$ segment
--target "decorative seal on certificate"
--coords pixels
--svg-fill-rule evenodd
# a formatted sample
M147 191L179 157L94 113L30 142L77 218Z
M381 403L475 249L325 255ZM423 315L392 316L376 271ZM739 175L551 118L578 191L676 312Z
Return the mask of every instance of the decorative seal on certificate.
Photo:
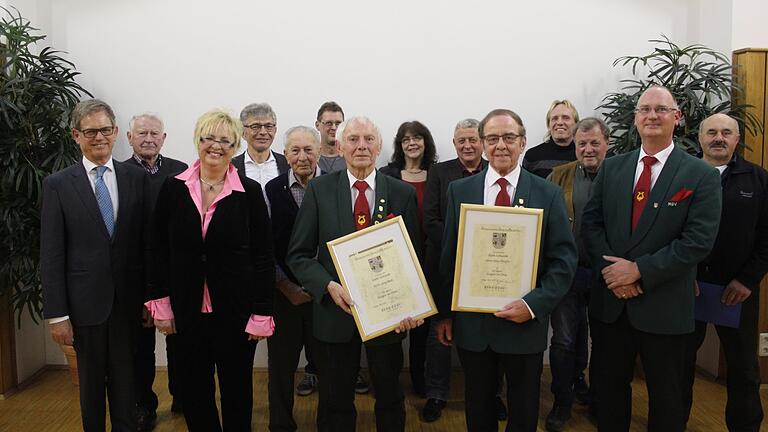
M384 269L384 263L382 258L380 255L375 257L368 259L368 261L370 268L374 273L378 273Z

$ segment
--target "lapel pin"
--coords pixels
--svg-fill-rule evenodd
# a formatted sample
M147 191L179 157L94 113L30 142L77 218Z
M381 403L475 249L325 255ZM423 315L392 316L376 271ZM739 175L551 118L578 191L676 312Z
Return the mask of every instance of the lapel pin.
M381 204L385 203L385 199L381 198L383 199L380 199L380 203L383 203Z
M381 222L379 221L374 221L374 225L378 224Z
M383 218L384 217L380 214L378 214L377 217L379 219Z
M658 208L659 206L659 204L658 203L654 203L653 206L654 208Z
M519 204L522 205L524 204L524 200L523 198L519 198L518 201Z
M383 212L383 206L379 206L378 209L380 212Z

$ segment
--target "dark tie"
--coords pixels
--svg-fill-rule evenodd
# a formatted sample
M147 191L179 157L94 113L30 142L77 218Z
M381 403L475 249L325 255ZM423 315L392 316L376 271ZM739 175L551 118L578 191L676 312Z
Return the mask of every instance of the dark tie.
M108 189L104 181L103 176L107 168L105 165L96 167L95 195L97 203L107 230L111 238L114 228L114 211L110 194Z
M366 182L357 180L353 185L359 192L354 205L355 229L360 230L370 226L370 210L368 202L365 195L368 185Z
M496 183L500 186L500 190L497 195L495 202L495 206L510 206L510 198L509 194L507 190L507 186L509 183L504 177L497 179Z
M651 166L657 162L656 158L652 156L646 156L641 159L644 164L643 170L635 187L633 196L632 217L632 231L634 231L641 216L647 200L648 200L651 188Z

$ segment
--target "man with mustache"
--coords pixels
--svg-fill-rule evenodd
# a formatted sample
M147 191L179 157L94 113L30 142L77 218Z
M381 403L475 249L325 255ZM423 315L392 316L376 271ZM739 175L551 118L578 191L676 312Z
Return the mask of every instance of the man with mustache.
M133 156L124 162L143 168L150 176L150 202L154 206L165 178L179 174L187 168L186 163L164 156L160 153L167 135L164 130L164 123L158 115L150 113L144 113L131 117L127 134L128 141L133 150ZM142 326L138 333L135 362L136 397L137 405L136 413L139 432L153 430L156 417L158 402L157 396L152 389L155 373L155 341L156 333L153 321L147 309L142 307ZM183 408L181 395L180 370L179 360L177 356L177 334L166 335L166 347L168 366L168 381L169 391L173 398L171 408L172 412L181 413Z
M720 217L721 192L718 171L673 144L674 131L681 117L677 102L667 88L654 85L644 91L637 102L634 122L641 140L639 149L607 159L603 163L593 186L592 197L584 210L581 232L596 279L591 288L589 310L593 339L593 355L601 368L597 377L598 427L600 431L620 432L629 430L632 413L631 383L637 356L641 359L648 391L648 431L683 432L684 420L681 386L687 334L694 330L694 284L697 263L706 257L714 243Z
M759 284L768 270L768 173L762 168L747 161L735 151L740 140L739 127L736 120L724 114L717 113L705 119L699 126L699 141L703 154L702 159L720 172L723 198L720 229L712 251L697 267L697 281L724 286L721 301L725 306L741 305L740 321L737 328L715 325L725 356L727 367L727 400L725 414L727 427L731 431L760 431L763 413L759 391L760 379L757 351L758 339ZM692 402L696 355L705 338L707 322L696 321L695 331L688 338L683 389L686 419L689 415Z
M579 120L579 115L574 105L569 100L554 100L546 114L547 136L548 140L532 148L525 153L523 164L523 168L536 175L546 179L554 167L576 160L575 149L573 141L573 127Z

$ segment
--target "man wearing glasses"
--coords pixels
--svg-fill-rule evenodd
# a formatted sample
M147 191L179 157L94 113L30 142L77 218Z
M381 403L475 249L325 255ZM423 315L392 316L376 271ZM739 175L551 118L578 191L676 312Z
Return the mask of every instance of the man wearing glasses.
M275 152L270 149L277 131L276 114L268 103L255 103L246 106L240 113L240 119L244 127L243 137L248 144L245 152L233 158L232 162L238 170L249 178L258 182L263 190L267 182L281 174L288 172L289 168L287 161L284 155Z
M685 427L681 385L683 375L686 335L694 331L694 287L697 263L706 257L714 243L720 219L721 191L718 171L702 161L675 147L672 134L682 115L670 90L653 85L643 93L636 104L635 124L642 143L637 150L605 160L594 183L592 197L583 213L582 235L596 278L591 290L589 309L593 340L593 352L601 367L597 378L598 430L629 431L631 415L631 384L637 354L642 360L649 397L648 431L683 431Z
M478 130L488 161L488 167L479 174L456 180L448 185L444 238L440 266L443 281L438 298L439 315L436 330L438 340L445 345L456 344L465 376L465 409L467 431L497 431L498 427L495 406L499 368L507 377L508 431L536 431L538 421L540 377L542 372L543 354L547 347L548 317L569 288L577 266L577 249L571 233L562 192L557 186L520 168L519 159L526 145L525 128L519 116L510 110L498 109L492 111L480 122ZM497 313L450 312L459 225L460 207L462 203L479 204L491 206L518 206L543 209L542 234L536 287L520 299L499 306Z
M322 104L318 111L315 127L320 133L321 139L320 154L318 165L324 173L329 173L346 169L346 163L337 146L336 132L339 126L344 120L344 113L341 107L335 102L331 101Z
M49 322L51 335L57 343L74 346L77 354L82 422L84 431L105 431L105 393L109 400L111 425L113 431L136 431L134 365L135 332L139 324L145 284L144 271L144 234L148 213L149 178L141 168L112 160L112 150L118 130L112 108L101 100L92 99L78 103L71 115L72 136L84 155L81 162L50 175L43 182L43 198L41 214L41 270L44 316Z

